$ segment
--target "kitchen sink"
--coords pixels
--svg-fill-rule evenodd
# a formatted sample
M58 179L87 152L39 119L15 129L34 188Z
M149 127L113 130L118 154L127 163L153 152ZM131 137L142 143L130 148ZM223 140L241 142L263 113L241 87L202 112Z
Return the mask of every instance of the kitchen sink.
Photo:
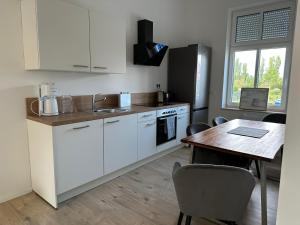
M126 112L130 111L128 109L114 108L111 108L107 109L99 109L95 110L95 112L100 113L119 113Z

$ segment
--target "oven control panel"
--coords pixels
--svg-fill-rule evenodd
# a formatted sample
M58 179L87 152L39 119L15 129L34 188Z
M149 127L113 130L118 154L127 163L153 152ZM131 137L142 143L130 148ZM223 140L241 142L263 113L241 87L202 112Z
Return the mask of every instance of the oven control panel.
M177 112L176 108L167 108L169 109L165 109L159 110L157 112L157 117L162 117L166 116L175 115L177 114Z

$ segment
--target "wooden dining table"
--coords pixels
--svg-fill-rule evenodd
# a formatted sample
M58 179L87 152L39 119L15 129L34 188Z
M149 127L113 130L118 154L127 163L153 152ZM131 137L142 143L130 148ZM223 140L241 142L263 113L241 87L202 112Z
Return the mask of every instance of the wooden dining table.
M196 147L200 147L211 150L244 157L254 160L259 160L261 176L260 180L261 186L261 225L268 225L267 216L267 179L265 162L271 162L275 157L277 153L282 147L284 143L285 128L285 124L280 124L265 122L236 119L228 122L193 135L183 139L182 142L191 145L193 149ZM228 133L230 131L239 127L254 128L268 131L263 137L257 138ZM201 151L201 148L198 149Z

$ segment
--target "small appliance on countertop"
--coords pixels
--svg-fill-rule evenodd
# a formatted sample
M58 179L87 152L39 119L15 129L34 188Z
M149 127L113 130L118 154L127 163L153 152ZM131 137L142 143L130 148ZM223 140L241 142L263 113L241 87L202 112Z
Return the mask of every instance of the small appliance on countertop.
M131 107L131 94L128 92L121 92L119 95L119 107L122 108L127 108Z
M43 83L39 85L39 96L38 100L32 102L31 105L31 110L35 115L42 116L55 116L59 115L57 97L56 99L57 89L54 83ZM33 103L37 101L39 102L38 112L35 112L33 109Z
M165 92L160 90L158 91L157 92L157 103L160 104L165 104L169 103L170 98L170 94L167 92Z

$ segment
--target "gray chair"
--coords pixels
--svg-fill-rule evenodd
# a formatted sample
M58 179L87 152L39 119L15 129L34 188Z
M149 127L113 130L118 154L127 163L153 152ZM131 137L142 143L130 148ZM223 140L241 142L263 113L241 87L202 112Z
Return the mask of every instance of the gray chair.
M274 113L270 114L264 117L262 121L265 122L269 122L282 124L286 124L286 114L282 113Z
M251 168L250 167L251 161L245 157L241 157L227 154L222 152L214 151L204 148L198 147L194 147L194 151L192 153L192 163L206 164L221 165L226 165L244 168L247 169ZM192 124L187 127L187 136L190 136L208 129L212 127L204 123L195 123L197 124Z
M214 127L222 124L228 122L228 118L227 120L226 118L221 116L219 116L215 117L212 121L212 123Z
M212 122L213 126L217 126L222 124L228 122L228 119L225 118L221 116L218 116L214 118ZM258 160L254 160L257 174L257 176L260 180L260 169ZM252 162L251 160L246 164L248 164L250 168L250 166ZM246 168L243 166L242 166L242 167ZM246 161L245 159L244 161Z
M252 174L245 169L227 166L222 166L199 164L188 165L181 167L180 163L175 163L172 174L177 198L179 204L180 212L178 220L178 225L181 225L184 214L186 217L186 225L190 225L192 217L214 219L229 224L238 224L242 219L243 215L251 196L253 190L255 186L255 180Z
M202 123L193 123L195 124L191 124L187 127L186 132L187 136L190 136L197 133L201 132L210 128L211 128L208 124Z

